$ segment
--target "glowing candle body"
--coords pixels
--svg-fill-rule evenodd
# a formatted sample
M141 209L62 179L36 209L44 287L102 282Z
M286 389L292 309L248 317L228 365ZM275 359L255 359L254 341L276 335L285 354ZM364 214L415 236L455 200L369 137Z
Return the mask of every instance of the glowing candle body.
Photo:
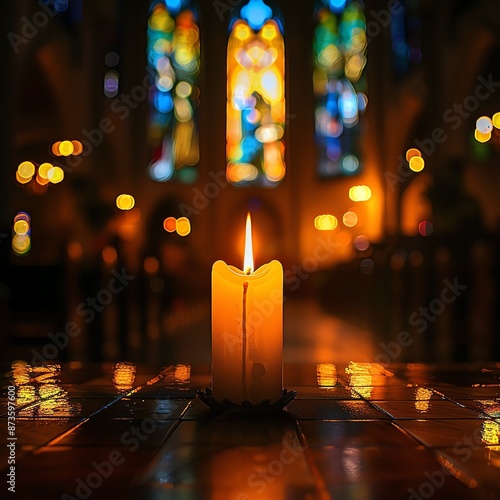
M274 260L264 265L254 272L244 272L219 260L214 263L212 273L212 385L213 397L218 400L228 398L237 404L247 400L256 405L266 399L277 401L282 395L283 307L283 270L280 262Z

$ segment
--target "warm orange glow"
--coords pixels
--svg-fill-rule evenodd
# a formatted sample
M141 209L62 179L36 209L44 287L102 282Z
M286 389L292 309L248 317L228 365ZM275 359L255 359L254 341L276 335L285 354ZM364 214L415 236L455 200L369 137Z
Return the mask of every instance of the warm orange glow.
M251 218L250 213L247 214L246 225L245 247L244 260L244 265L243 269L246 275L254 272L253 250L252 239L252 235Z
M336 244L341 247L346 247L350 244L352 239L350 234L347 231L343 230L336 235L335 240Z
M12 372L12 379L14 384L20 389L20 386L28 384L30 382L30 378L31 366L26 363L28 362L20 360L16 360L11 364Z
M122 194L117 197L116 202L116 206L121 210L131 210L135 205L135 199L130 195L126 194Z
M67 420L67 417L77 417L81 409L81 403L75 403L69 404L68 394L59 383L59 378L61 370L61 366L56 364L44 366L36 366L32 367L24 361L17 361L12 364L12 378L13 384L17 387L16 402L16 406L20 408L19 413L19 417L24 418L36 418L43 419L47 417L57 417L61 422ZM29 403L38 403L33 405Z
M126 241L133 241L137 236L139 229L141 218L141 211L136 207L128 210L124 209L123 208L124 212L117 219L118 226L117 229L119 235L122 240Z
M136 376L136 365L122 362L120 362L115 365L114 369L113 378L113 384L118 392L127 392L133 389Z
M406 153L406 159L409 163L413 157L420 157L422 156L420 150L416 148L410 148Z
M54 184L60 183L64 178L64 172L60 167L56 166L50 168L47 173L47 176L50 182Z
M430 409L430 401L434 393L429 389L423 387L419 387L416 392L415 397L415 409L420 413L428 413Z
M270 181L277 182L283 179L285 175L286 171L285 167L281 162L280 164L268 166L265 170L265 174L266 176Z
M166 384L168 388L172 387L181 388L186 385L190 383L191 375L191 366L187 365L179 364L174 367L173 371L169 372L166 377Z
M500 129L500 112L496 112L492 117L492 123L493 125L496 129Z
M350 361L344 372L349 375L348 387L355 398L357 394L365 398L370 398L373 388L373 375L384 373L382 365L363 362L356 362Z
M117 252L115 248L109 245L108 245L103 248L102 253L102 257L104 262L109 265L113 265L117 260Z
M259 142L264 143L271 143L275 142L283 137L284 131L282 127L278 125L272 124L264 124L259 127L255 132L255 137Z
M27 234L30 228L30 226L28 222L24 220L17 220L14 224L13 229L15 233L22 236Z
M77 241L73 241L68 244L67 250L68 254L68 256L73 260L79 260L83 255L83 248L81 244Z
M83 151L83 145L80 141L74 140L75 141L71 141L71 142L73 146L73 153L71 153L75 156L80 155Z
M65 140L66 141L62 141L59 145L59 151L62 156L68 156L72 154L74 150L74 147L71 141Z
M133 241L137 237L138 229L135 223L129 221L123 220L120 224L118 228L118 233L121 239L125 241Z
M31 224L31 220L28 214L24 212L19 212L14 218L13 231L15 234L12 240L12 249L15 255L21 256L26 254L30 251L31 247L31 239L30 234Z
M16 234L12 240L12 247L15 253L19 255L23 255L29 251L31 246L31 239L29 235L25 234L24 235Z
M47 179L48 181L48 173L51 168L53 168L53 165L50 163L43 163L39 166L38 171L38 176L42 179Z
M253 164L249 163L236 163L230 162L227 167L227 171L226 175L229 182L235 183L245 181L251 181L255 180L258 176L259 172L257 168Z
M176 229L177 233L181 236L188 236L191 232L191 225L189 220L185 217L181 217L177 219L176 224Z
M39 182L36 182L32 183L32 189L34 194L38 195L42 195L46 193L48 188L48 184L44 185L40 184Z
M354 186L350 188L349 192L349 196L352 201L359 202L366 201L370 199L372 194L371 190L368 186L364 185L357 185L359 186Z
M490 140L491 136L491 132L483 133L476 129L475 130L475 137L478 142L483 143L484 143Z
M286 171L284 157L285 95L284 81L285 65L284 41L278 25L273 19L268 21L255 33L243 19L234 22L228 44L227 57L227 125L227 178L231 183L247 182L255 179L261 175L270 183L278 183L284 178ZM234 169L235 165L243 165L243 169Z
M19 175L22 179L31 179L35 173L35 167L33 163L28 161L26 161L21 163L18 167L17 171Z
M40 175L38 172L36 176L36 181L39 185L43 186L47 185L50 181L48 179L41 176Z
M500 423L493 421L484 421L481 432L481 439L485 444L492 445L499 445L500 429Z
M283 162L284 148L283 143L272 142L263 144L263 167L265 175L270 181L277 182L283 178L286 172L284 161Z
M24 178L20 176L18 171L16 171L16 178L17 182L21 184L25 184L29 183L32 179L33 178Z
M159 270L159 262L157 258L152 256L150 256L145 258L143 265L144 266L144 270L149 274L156 274Z
M136 224L140 222L142 216L141 212L139 208L135 207L123 214L123 220L130 224Z
M275 401L282 393L283 310L283 269L279 261L273 260L248 275L245 271L248 267L246 263L243 271L218 259L214 264L212 271L212 387L214 397L218 399L228 398L235 402L247 401L259 403L265 399ZM262 303L269 304L269 308L264 312L260 310Z
M164 220L163 226L165 230L166 231L171 233L176 231L176 226L177 222L176 218L172 217L169 217Z
M317 364L317 379L318 387L334 387L337 383L338 379L337 374L337 370L336 365L328 363Z
M61 156L61 154L59 150L59 147L61 143L61 141L58 141L54 143L51 148L52 153L56 156Z
M244 41L248 39L250 37L251 33L249 26L243 23L238 23L235 25L234 34L235 38L239 40Z
M358 217L356 213L352 211L349 211L344 214L343 218L343 222L345 226L350 227L355 227L358 222Z
M410 159L409 164L410 169L415 172L419 172L423 170L425 166L425 162L424 159L418 156L415 156Z
M332 215L328 214L324 214L316 217L314 223L316 229L324 231L331 230L335 229L338 225L338 221L336 217Z

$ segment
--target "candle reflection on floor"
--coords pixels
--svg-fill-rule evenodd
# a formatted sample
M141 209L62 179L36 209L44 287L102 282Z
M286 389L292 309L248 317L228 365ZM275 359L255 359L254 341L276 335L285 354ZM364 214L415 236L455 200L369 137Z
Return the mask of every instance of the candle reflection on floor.
M247 418L209 417L207 408L197 399L192 400L196 390L205 387L210 375L209 366L178 364L156 369L128 363L90 365L75 362L34 369L25 362L15 362L5 376L4 385L15 385L19 410L27 413L16 421L19 469L30 481L19 481L21 498L38 498L37 491L44 491L49 499L74 494L78 478L85 482L97 473L93 463L102 464L119 451L125 460L96 488L89 486L96 498L181 498L286 500L293 498L406 498L410 487L417 492L432 474L446 479L441 491L450 498L494 498L499 486L500 424L498 417L499 365L478 365L442 366L398 364L388 366L372 363L284 365L284 382L297 388L299 397L287 406L285 415ZM124 394L116 384L117 373L128 372L128 384L134 376L133 388ZM73 419L69 411L81 403L81 412ZM27 389L27 399L20 398L22 388ZM59 471L57 481L53 479L53 470ZM370 399L365 401L360 395L366 392Z
M141 481L155 484L154 489L163 490L181 482L185 484L196 481L197 487L202 486L206 497L213 500L261 498L265 500L284 500L289 497L289 491L300 492L306 497L308 493L317 492L315 479L309 467L308 458L298 436L294 419L285 416L273 419L231 420L204 422L181 422L175 433L161 452L159 459L148 469ZM195 449L189 444L197 443Z

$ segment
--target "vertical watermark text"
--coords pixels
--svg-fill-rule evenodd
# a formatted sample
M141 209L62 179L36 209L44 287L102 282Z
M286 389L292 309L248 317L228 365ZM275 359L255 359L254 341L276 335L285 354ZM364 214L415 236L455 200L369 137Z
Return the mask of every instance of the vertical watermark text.
M7 441L6 446L8 450L7 459L7 483L8 487L7 488L10 493L16 493L16 443L17 439L16 434L16 416L15 412L16 390L16 386L9 386L7 396Z

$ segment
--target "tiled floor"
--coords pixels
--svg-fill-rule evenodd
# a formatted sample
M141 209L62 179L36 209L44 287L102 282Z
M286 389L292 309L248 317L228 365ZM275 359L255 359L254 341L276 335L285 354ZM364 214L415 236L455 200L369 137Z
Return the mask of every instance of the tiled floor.
M20 361L3 371L0 411L1 434L0 467L4 478L7 473L7 387L16 386L16 494L11 498L28 499L212 499L216 500L373 499L500 499L500 364L433 366L396 364L384 367L365 363L351 363L345 366L323 365L285 365L285 386L299 393L282 414L264 417L243 417L211 416L206 406L194 397L197 389L209 386L209 366L178 366L156 369L128 364L83 365L76 362L33 369ZM8 498L7 483L3 482L0 498Z

